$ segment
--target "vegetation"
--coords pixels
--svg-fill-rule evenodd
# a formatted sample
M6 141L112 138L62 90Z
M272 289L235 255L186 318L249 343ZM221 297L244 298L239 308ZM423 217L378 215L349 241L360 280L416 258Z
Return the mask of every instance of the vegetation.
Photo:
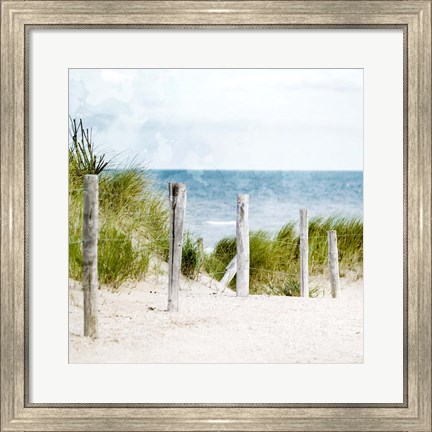
M202 268L204 261L204 252L202 248L202 242L200 245L200 241L194 237L192 233L186 232L184 236L182 252L181 273L185 276L191 279L195 279L198 275Z
M82 254L81 250L83 191L83 179L85 174L99 174L99 235L98 268L100 283L116 288L127 280L139 280L147 273L151 255L157 255L166 260L168 256L168 211L161 198L153 191L150 174L137 165L132 164L125 169L120 170L110 169L113 161L107 161L105 155L96 156L90 133L84 130L81 120L75 130L76 121L71 120L71 135L72 141L69 147L69 242L69 274L72 279L82 280Z
M99 174L99 236L98 267L100 283L116 288L127 280L138 280L143 278L148 270L151 257L155 255L167 262L169 248L168 211L163 199L154 192L150 173L133 163L121 170L114 169L112 160L107 160L105 154L96 156L91 131L84 128L82 120L70 120L69 172L69 274L72 279L82 280L82 254L81 249L83 198L83 179L86 174ZM274 236L263 230L250 233L250 292L254 294L268 294L292 296L300 296L299 269L299 237L295 222L283 226ZM354 272L359 278L362 274L363 254L363 222L359 219L335 216L326 218L320 217L311 219L309 223L309 263L311 275L327 273L327 230L337 230L340 268L341 277L347 272ZM213 252L208 255L204 254L202 244L192 233L188 232L184 236L181 271L187 277L194 279L202 269L220 281L228 264L236 254L236 241L234 237L227 237L218 242ZM316 296L319 292L311 287L310 296ZM231 284L235 287L235 277Z
M81 118L78 122L70 117L69 130L71 141L69 148L69 174L72 179L76 180L86 174L99 174L106 168L110 161L105 161L106 155L96 156L94 152L94 144L92 140L92 130L86 129L84 127Z
M299 237L295 223L291 222L280 229L273 237L267 231L256 231L250 233L250 292L257 294L269 294L298 296L300 292L299 283ZM320 217L311 219L309 223L309 269L311 274L321 274L327 272L328 263L327 238L327 230L337 230L340 268L341 277L348 271L354 272L359 278L362 274L363 256L363 222L359 219L334 216L326 218ZM211 275L220 280L224 274L226 266L236 254L236 241L234 237L227 237L218 242L214 250L205 261L205 270ZM310 289L310 296L318 295L317 289ZM231 283L234 288L235 278Z

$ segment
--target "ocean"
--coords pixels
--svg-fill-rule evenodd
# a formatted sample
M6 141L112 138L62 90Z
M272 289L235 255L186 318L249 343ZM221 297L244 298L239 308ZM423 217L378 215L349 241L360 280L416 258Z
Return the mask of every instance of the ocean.
M239 193L249 193L249 223L251 231L261 229L275 232L290 221L298 221L299 209L306 207L309 211L309 217L339 215L363 218L363 171L233 171L211 170L151 170L157 187L164 193L168 193L167 182L181 182L187 185L187 199L185 228L203 239L205 248L213 248L220 239L226 236L234 236L236 231L236 198Z

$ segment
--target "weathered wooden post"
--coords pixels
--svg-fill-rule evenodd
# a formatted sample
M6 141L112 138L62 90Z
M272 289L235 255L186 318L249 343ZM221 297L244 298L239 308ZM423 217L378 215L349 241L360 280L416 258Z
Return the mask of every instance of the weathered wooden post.
M238 297L245 297L249 295L249 273L250 261L249 238L248 209L249 201L249 195L245 194L239 194L237 201L236 239L237 253L237 268L236 291Z
M234 256L234 257L226 267L226 272L223 277L220 281L220 283L226 287L227 287L232 280L236 274L237 270L237 255Z
M181 183L169 183L170 222L170 233L169 256L168 265L169 263L168 276L168 311L178 311L178 303L180 284L181 265L183 237L183 230L186 202L186 186Z
M199 262L198 264L199 266L199 271L201 271L204 263L204 248L203 237L198 237L197 242L197 246Z
M328 259L329 263L330 277L331 293L333 298L339 297L340 293L339 265L338 260L337 235L336 231L332 230L328 232Z
M299 229L300 233L300 288L301 296L307 298L309 297L308 274L308 209L300 209L300 225Z
M94 339L98 337L98 319L97 298L99 285L98 280L98 182L98 175L84 175L84 182L83 222L82 244L83 276L84 310L84 335Z

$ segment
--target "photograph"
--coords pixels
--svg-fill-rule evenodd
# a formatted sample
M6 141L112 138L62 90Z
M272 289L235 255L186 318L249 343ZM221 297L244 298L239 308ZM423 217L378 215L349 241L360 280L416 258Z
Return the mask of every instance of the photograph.
M363 69L69 69L69 363L299 363L342 364L363 363Z

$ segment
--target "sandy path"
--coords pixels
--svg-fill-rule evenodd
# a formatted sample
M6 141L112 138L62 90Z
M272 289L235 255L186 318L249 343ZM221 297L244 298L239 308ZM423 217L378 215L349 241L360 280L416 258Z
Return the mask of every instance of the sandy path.
M136 285L123 286L116 294L104 289L99 292L99 316L100 336L98 340L92 341L82 336L82 293L78 284L72 282L69 291L69 359L71 363L361 363L363 359L363 298L362 279L352 283L342 278L342 296L338 300L329 297L309 299L275 296L251 296L247 298L238 298L229 293L218 293L199 283L183 280L180 296L180 311L176 313L166 313L167 293L167 276L152 276ZM311 284L328 284L321 278L311 280Z

